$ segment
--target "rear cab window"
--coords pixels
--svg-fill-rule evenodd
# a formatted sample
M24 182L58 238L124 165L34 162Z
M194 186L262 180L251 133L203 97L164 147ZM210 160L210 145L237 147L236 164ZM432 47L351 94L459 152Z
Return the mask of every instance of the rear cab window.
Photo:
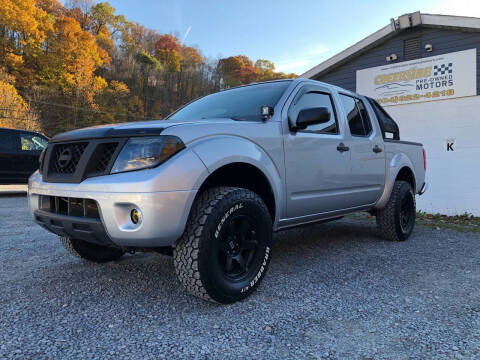
M372 107L375 114L379 122L382 132L383 138L386 139L400 140L400 135L399 128L397 124L381 105L377 103L374 99L370 98L366 98Z

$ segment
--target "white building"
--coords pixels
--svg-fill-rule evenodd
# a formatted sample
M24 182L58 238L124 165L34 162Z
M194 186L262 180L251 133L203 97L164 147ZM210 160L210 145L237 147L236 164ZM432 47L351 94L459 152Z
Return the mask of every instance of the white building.
M417 208L432 213L440 213L450 215L468 213L480 216L480 98L479 94L480 18L423 14L417 13L402 15L383 28L308 71L302 76L330 83L377 99L399 124L401 139L423 143L427 153L427 180L430 189L418 199Z

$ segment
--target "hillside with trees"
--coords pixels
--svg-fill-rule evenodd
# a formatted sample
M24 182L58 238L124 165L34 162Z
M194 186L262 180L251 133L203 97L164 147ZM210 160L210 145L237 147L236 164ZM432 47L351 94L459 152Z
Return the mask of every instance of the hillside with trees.
M177 37L170 34L161 34L121 15L107 2L96 3L92 0L70 0L64 7L58 0L3 0L0 9L0 127L7 127L42 131L48 135L81 127L110 123L163 118L178 107L198 97L226 88L252 82L293 77L297 75L276 72L273 62L263 59L253 61L241 54L220 59L211 59L204 56L200 49L182 44Z

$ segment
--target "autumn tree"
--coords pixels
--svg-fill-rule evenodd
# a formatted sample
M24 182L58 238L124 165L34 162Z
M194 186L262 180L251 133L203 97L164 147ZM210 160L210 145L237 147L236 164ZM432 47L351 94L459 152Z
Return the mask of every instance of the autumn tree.
M172 34L161 34L138 23L129 21L107 2L96 2L92 0L67 0L64 7L59 0L3 0L0 10L0 70L0 97L8 111L0 114L1 126L12 126L22 128L38 127L32 119L39 119L41 126L47 135L83 126L114 122L161 118L188 101L224 88L259 81L290 77L295 75L275 72L274 63L260 58L254 63L246 55L238 55L216 60L205 57L198 48L184 45Z
M227 87L238 86L238 85L250 83L256 81L258 76L258 69L254 67L252 62L247 56L243 55L238 55L226 58L220 59L217 66L220 73L223 79L224 85Z
M169 34L161 36L155 45L155 55L158 60L164 65L169 72L180 72L181 62L182 58L179 52L180 48L179 40L175 37Z
M112 80L97 98L98 104L103 111L98 114L98 124L104 124L113 123L122 120L127 121L128 117L128 109L127 104L130 91L127 85L120 81ZM108 112L103 110L108 109Z
M127 120L130 121L134 121L143 120L145 116L144 110L143 107L143 103L139 98L138 96L134 96L130 98L129 99L127 103Z
M83 31L84 30L89 30L91 25L90 10L94 6L95 2L94 0L66 0L66 9L68 9L68 15L78 21Z
M13 128L17 128L37 131L41 131L38 116L18 93L12 83L14 80L13 76L8 75L3 69L0 69L0 127Z
M109 54L113 54L114 50L114 39L123 31L128 24L124 15L115 15L115 9L107 2L101 2L91 7L90 11L91 25L90 32L96 37L97 41L101 47L108 51Z
M104 49L98 46L93 35L90 33L81 29L80 24L73 18L64 16L60 16L56 21L54 25L54 33L48 42L52 55L44 57L44 65L40 73L40 78L44 83L58 86L64 94L71 98L71 102L75 108L72 125L67 123L67 128L70 126L76 127L84 123L78 121L78 107L89 107L96 108L95 97L98 94L107 86L106 80L94 73L96 69L110 62L110 58Z
M271 80L275 78L275 67L274 63L268 60L262 59L258 59L255 63L255 68L257 71L258 76L257 79L259 81L266 81Z
M0 66L6 68L8 72L15 76L17 81L25 86L30 85L35 81L35 66L37 58L42 54L45 39L53 29L51 21L47 13L36 6L34 0L3 0L2 6L0 6Z
M220 59L217 66L218 71L221 75L223 79L224 85L227 87L237 86L242 84L241 80L240 80L238 75L244 65L244 64L239 58L235 56L231 56L231 57Z

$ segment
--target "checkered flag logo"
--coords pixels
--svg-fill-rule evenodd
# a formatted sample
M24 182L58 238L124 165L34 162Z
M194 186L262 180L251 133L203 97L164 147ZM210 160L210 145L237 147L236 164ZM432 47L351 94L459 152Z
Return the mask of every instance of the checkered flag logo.
M453 64L451 63L447 63L449 64L435 65L434 66L434 76L440 75L451 74L453 69Z

